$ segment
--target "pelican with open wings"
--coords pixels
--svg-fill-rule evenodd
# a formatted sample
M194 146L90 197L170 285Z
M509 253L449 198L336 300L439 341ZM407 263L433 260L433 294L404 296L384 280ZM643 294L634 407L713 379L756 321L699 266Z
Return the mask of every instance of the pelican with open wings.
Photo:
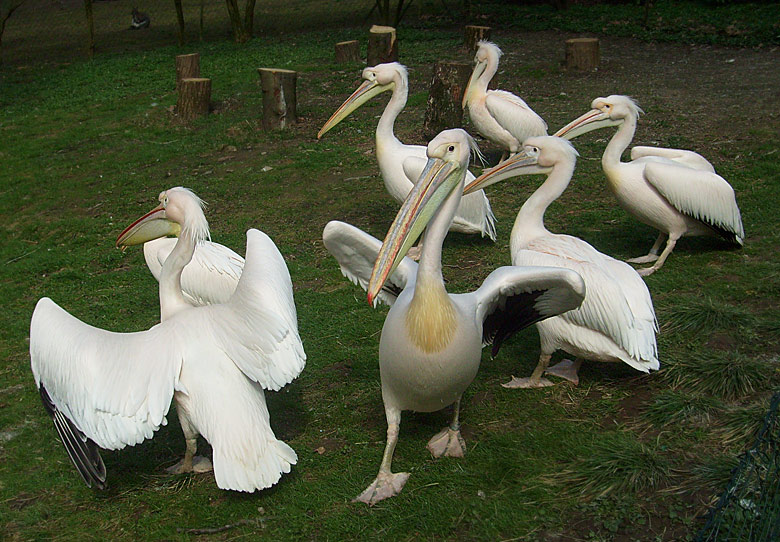
M577 153L570 143L557 137L545 136L526 139L523 150L494 168L487 170L464 190L484 188L496 182L519 175L548 174L546 181L528 198L519 211L510 237L510 248L513 265L540 265L566 267L580 274L586 284L586 296L580 307L567 313L536 323L542 345L538 364L529 378L514 378L504 387L521 388L548 386L551 382L541 377L545 371L578 383L577 371L582 359L611 362L622 362L645 373L659 368L655 335L657 324L650 294L643 280L631 266L601 253L580 238L548 232L543 223L546 208L561 195L569 184L575 167ZM547 370L552 354L559 348L577 357L575 362L566 360Z
M305 366L305 355L298 332L290 276L281 254L268 236L258 230L248 229L246 265L233 295L224 303L194 308L182 294L181 271L192 258L197 244L210 236L200 199L187 189L174 188L160 194L160 204L121 233L116 246L136 245L164 235L179 234L178 240L162 267L159 289L161 323L145 331L119 334L90 326L65 311L48 298L40 299L32 316L30 336L31 368L42 398L69 455L87 485L105 487L106 472L98 448L117 449L143 442L163 424L173 397L187 444L184 459L170 470L177 472L210 470L209 460L195 457L197 437L202 434L212 445L214 474L219 488L250 492L273 485L298 461L294 450L276 438L270 426L263 389L277 390L293 380Z
M464 109L468 107L470 119L477 131L486 138L512 154L516 153L521 147L524 140L528 137L547 134L547 124L538 114L531 109L523 99L509 92L500 90L488 90L488 84L497 71L499 59L502 53L498 46L488 41L480 41L474 58L475 66L463 96L462 105Z
M399 211L383 243L354 227L340 222L329 222L323 233L324 244L337 260L344 274L367 289L370 305L378 300L391 304L380 337L379 358L382 393L388 426L386 446L377 478L357 499L369 504L399 494L410 473L391 473L392 458L398 437L402 410L430 412L455 404L452 424L430 440L428 448L434 456L463 456L465 445L459 430L459 407L461 395L472 381L479 367L483 344L493 342L495 349L512 333L538 321L572 309L579 305L585 293L581 276L567 269L544 267L502 267L492 272L477 290L464 294L448 294L442 275L441 253L443 240L461 197L473 140L461 129L443 131L430 142L427 149L428 161L419 179ZM424 228L425 234L419 265L405 256Z
M618 94L592 101L592 110L560 129L555 135L569 139L602 127L619 126L603 153L602 164L609 187L622 207L640 221L661 231L648 255L628 260L638 264L655 262L652 266L638 270L641 275L649 275L660 268L674 248L679 238L686 235L717 235L736 245L743 245L744 232L740 213L733 189L728 182L716 173L708 161L692 151L643 147L632 153L632 162L622 162L620 157L633 139L641 110L630 97ZM665 238L667 243L659 256L658 252Z
M364 69L362 74L364 81L355 91L334 113L318 133L318 139L350 114L373 97L390 90L392 95L379 121L376 131L376 152L381 174L388 192L399 203L404 201L426 164L426 146L402 144L394 134L394 122L405 106L408 93L408 77L406 68L398 63L387 63ZM483 191L478 191L461 199L449 230L463 233L476 234L495 240L495 219L488 200ZM470 181L474 175L467 173Z

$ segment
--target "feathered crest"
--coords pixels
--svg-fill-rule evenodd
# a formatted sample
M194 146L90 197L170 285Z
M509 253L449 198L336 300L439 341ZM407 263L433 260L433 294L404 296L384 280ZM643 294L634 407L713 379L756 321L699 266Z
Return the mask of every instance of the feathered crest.
M478 42L478 48L484 48L489 49L494 51L499 59L503 54L502 50L494 43L490 41L486 40L482 40Z
M184 216L184 222L182 225L182 232L189 232L193 237L197 243L204 240L210 240L210 234L208 222L204 213L204 208L207 204L190 189L182 187L174 187L165 192L169 200L168 205L170 206L172 201L181 208Z
M467 140L470 148L472 159L478 160L483 167L487 165L486 159L479 147L475 139L471 135L466 132Z

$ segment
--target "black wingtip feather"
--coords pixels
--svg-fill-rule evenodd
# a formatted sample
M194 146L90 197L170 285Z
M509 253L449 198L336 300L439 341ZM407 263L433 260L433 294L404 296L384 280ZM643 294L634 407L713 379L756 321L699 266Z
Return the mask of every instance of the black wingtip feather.
M44 407L51 417L58 434L72 462L87 486L91 488L106 489L106 469L99 452L99 447L72 423L56 406L42 384L39 390Z
M492 344L491 357L495 357L504 341L517 332L545 318L533 308L537 300L545 291L535 291L509 296L504 307L495 311L486 318L483 327L483 343Z

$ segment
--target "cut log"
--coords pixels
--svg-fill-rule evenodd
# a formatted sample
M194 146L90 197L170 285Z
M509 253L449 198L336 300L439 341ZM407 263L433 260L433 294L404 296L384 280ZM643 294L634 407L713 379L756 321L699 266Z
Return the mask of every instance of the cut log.
M199 56L198 52L191 54L177 55L175 59L176 71L176 90L179 90L181 80L185 78L200 78Z
M360 61L359 41L355 40L347 41L336 43L335 48L335 63L355 63Z
M444 61L439 61L434 64L432 77L423 128L423 134L425 138L430 139L444 129L456 128L461 127L463 115L462 101L464 92L472 72L471 65L467 63Z
M599 40L596 38L575 38L566 40L565 57L565 64L567 68L581 70L592 70L598 67L600 58L599 45Z
M367 55L367 66L373 66L383 63L394 62L398 60L398 45L395 28L386 26L373 25L369 32Z
M209 111L211 91L211 80L207 78L183 78L180 83L178 98L176 109L177 115L183 120L188 121L198 117L207 115Z
M297 121L296 109L297 105L296 89L297 79L297 72L283 69L259 68L258 72L260 76L263 96L263 128L267 130L280 129L285 129Z
M484 40L489 40L491 33L491 27L471 25L466 25L464 31L464 48L468 53L472 53L476 52L478 42Z

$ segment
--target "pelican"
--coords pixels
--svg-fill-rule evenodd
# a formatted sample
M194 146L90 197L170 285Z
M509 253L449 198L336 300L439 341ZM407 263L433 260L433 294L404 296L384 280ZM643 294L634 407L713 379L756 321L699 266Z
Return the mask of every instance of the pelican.
M193 305L204 305L226 302L236 289L244 264L244 259L228 247L206 240L197 244L191 261L183 269L181 278L182 292L185 299ZM170 237L162 237L143 243L144 257L148 267L154 277L159 281L162 273L163 264L176 245L177 239Z
M602 165L610 188L621 206L640 221L660 231L659 236L647 255L627 260L632 263L641 264L655 262L652 266L638 270L641 276L650 275L661 267L674 248L679 238L686 235L718 235L735 244L743 245L744 232L740 213L733 190L727 181L717 174L707 160L692 151L643 147L632 153L632 162L621 162L620 157L633 138L641 109L630 97L619 95L596 99L591 103L592 110L563 127L556 135L569 139L596 129L618 125L617 131L608 144L602 158ZM666 237L666 244L660 255L659 250Z
M147 330L133 333L116 333L93 327L72 316L48 298L39 299L32 317L30 335L31 369L44 403L74 465L88 486L105 487L106 473L98 448L118 449L144 441L166 422L166 415L173 397L186 442L184 459L171 469L175 473L211 470L209 459L195 457L197 437L200 433L212 444L214 475L219 488L249 492L273 486L298 461L294 450L273 435L262 389L277 390L293 380L304 367L306 357L299 337L290 277L283 258L268 236L254 228L247 231L247 262L234 293L226 303L194 308L183 296L180 276L199 242L210 237L200 198L179 186L159 194L160 204L126 228L116 241L120 247L143 243L159 236L180 233L174 249L163 264L160 286L161 323Z
M464 109L468 107L470 119L479 133L489 140L512 154L516 153L522 146L522 142L528 137L543 135L547 135L547 123L527 105L525 101L511 93L500 90L488 90L488 84L497 71L499 59L502 53L498 46L485 40L479 42L474 61L475 66L463 96L462 105Z
M529 378L514 378L504 387L525 388L549 386L552 382L541 377L545 371L578 383L577 373L582 359L607 362L623 362L640 371L646 372L659 369L656 341L657 323L650 294L643 280L631 266L601 253L586 242L573 236L551 233L544 227L544 215L548 206L562 194L570 182L575 166L577 153L570 143L557 137L546 136L527 139L521 152L486 172L465 188L466 191L481 188L515 175L548 174L547 179L520 208L511 233L510 247L513 266L541 265L563 267L575 271L583 278L586 288L585 298L579 308L537 323L541 344L541 354L536 368ZM566 360L547 370L552 353L561 349L576 357L576 362Z
M387 190L394 199L400 203L404 201L425 166L427 159L425 146L403 144L394 135L394 122L406 104L408 89L408 76L406 67L395 62L365 68L362 73L364 81L345 102L341 105L320 130L317 137L320 138L350 114L373 97L390 90L392 94L376 128L376 152L381 174ZM479 191L464 198L460 202L450 227L451 231L484 236L496 241L495 220L489 201L483 192ZM466 174L473 180L471 173Z
M382 301L391 305L381 333L379 355L382 394L388 426L386 446L377 477L356 499L370 505L400 493L410 473L393 473L390 468L397 441L402 410L432 412L454 404L452 423L429 441L427 448L435 456L463 456L465 445L459 429L459 408L461 395L473 379L479 367L483 343L493 342L495 350L508 335L539 320L575 308L585 295L582 279L573 271L546 267L502 267L493 271L476 291L464 294L447 294L442 275L441 253L443 241L462 194L473 139L461 129L443 131L430 142L427 148L428 161L418 181L399 211L383 243L354 227L340 222L329 222L323 233L324 244L337 260L344 274L367 289L369 305ZM418 265L405 255L424 228L425 238Z

